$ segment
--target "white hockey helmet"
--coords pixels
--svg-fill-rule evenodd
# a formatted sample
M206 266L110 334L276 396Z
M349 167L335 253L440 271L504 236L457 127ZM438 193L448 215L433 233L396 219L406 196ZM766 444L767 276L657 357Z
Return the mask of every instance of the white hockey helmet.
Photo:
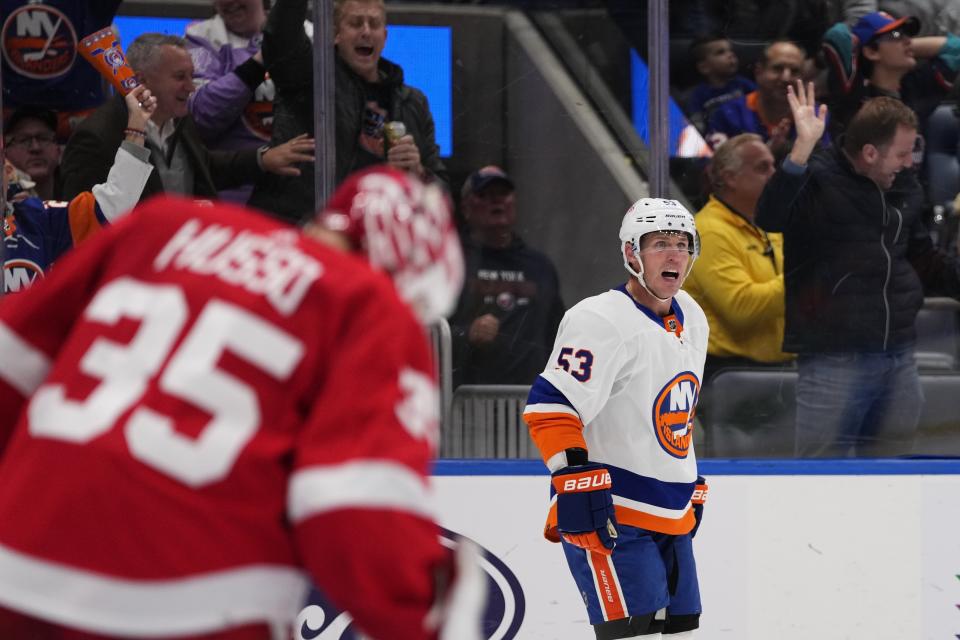
M642 198L634 203L624 215L619 233L620 243L620 253L627 271L639 279L640 283L649 292L643 277L643 264L640 260L640 272L636 271L630 264L624 248L624 243L631 243L634 253L639 255L641 238L646 234L655 232L684 234L688 236L690 258L686 271L681 278L685 280L700 252L700 240L695 224L693 215L679 202L675 200L656 198Z

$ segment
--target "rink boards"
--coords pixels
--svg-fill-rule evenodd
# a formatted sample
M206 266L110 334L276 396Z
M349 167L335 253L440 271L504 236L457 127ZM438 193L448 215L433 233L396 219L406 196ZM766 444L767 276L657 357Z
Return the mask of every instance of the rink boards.
M960 630L960 460L729 461L707 460L699 464L710 485L710 496L695 544L704 610L696 640L807 640L813 637L864 639L871 638L954 639ZM547 503L549 481L540 461L441 461L437 463L434 479L441 525L476 541L489 552L485 564L495 592L495 620L488 623L490 640L589 640L594 637L586 621L584 606L566 567L560 547L544 540L541 534Z

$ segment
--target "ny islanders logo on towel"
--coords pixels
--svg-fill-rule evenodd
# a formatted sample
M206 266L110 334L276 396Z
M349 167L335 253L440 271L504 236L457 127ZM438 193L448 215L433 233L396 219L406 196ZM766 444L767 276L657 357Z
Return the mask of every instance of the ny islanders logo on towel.
M676 458L684 458L688 455L694 428L693 420L700 387L700 382L696 375L688 371L677 375L666 384L657 395L652 411L652 420L658 442L667 453Z

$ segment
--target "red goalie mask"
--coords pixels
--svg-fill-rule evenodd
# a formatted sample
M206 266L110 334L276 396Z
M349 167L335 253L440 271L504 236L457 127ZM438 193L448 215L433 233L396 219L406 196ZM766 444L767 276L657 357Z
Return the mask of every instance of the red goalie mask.
M352 174L334 193L324 210L318 214L317 223L325 229L343 234L353 250L365 254L372 265L390 274L402 298L410 304L424 323L429 324L449 314L454 308L463 282L464 270L462 251L453 223L449 199L439 186L424 183L414 176L386 166L379 166Z

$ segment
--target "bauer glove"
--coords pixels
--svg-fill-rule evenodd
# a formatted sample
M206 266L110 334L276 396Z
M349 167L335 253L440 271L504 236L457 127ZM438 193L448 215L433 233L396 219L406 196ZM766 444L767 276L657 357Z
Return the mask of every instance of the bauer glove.
M618 535L611 493L611 478L608 470L599 464L589 463L583 465L562 468L552 475L552 482L557 495L557 513L558 529L563 539L575 546L606 555L611 555Z

